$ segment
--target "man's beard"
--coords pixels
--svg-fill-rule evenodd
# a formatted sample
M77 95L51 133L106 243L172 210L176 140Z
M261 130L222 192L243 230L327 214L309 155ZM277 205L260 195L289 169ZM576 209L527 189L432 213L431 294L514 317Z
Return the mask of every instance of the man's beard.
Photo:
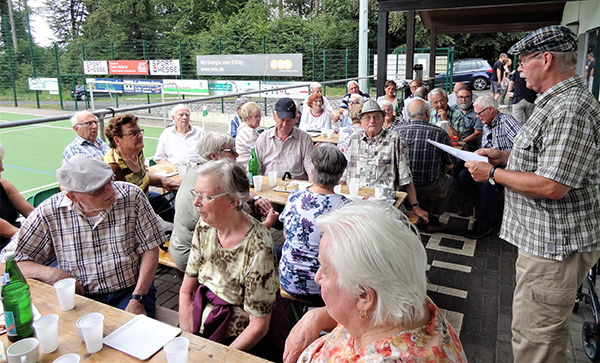
M472 106L472 102L467 102L469 103L459 103L459 108L462 110L467 110Z

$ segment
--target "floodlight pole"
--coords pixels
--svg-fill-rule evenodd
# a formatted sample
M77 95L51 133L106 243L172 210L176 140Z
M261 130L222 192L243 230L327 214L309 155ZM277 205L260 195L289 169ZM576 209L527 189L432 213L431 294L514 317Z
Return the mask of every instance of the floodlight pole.
M358 73L358 77L367 77L368 61L368 14L368 0L360 0L359 19L359 39L358 60L359 66ZM359 80L359 89L366 93L369 93L367 86L368 83L366 78L364 78Z

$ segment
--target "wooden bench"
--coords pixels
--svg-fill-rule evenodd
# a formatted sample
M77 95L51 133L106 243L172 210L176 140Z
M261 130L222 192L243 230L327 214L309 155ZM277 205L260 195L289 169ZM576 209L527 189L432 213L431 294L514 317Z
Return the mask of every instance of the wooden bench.
M177 327L179 323L179 319L178 312L158 305L156 307L156 314L155 319L162 322L172 326Z
M170 253L159 248L159 264L173 268L177 269L177 266L172 259ZM169 246L169 241L165 242L164 246L168 248Z

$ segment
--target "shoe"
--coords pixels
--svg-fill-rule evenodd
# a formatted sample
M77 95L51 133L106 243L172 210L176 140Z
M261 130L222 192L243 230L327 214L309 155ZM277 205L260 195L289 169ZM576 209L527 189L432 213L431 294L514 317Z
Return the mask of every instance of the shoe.
M480 223L476 223L471 231L467 231L466 235L468 238L475 239L479 239L491 233L491 226L489 225L484 224Z
M457 206L457 214L462 217L469 217L471 214L465 204L461 204Z
M442 232L446 230L447 229L447 225L446 224L442 224L436 225L429 223L426 227L425 229L427 233L431 233Z

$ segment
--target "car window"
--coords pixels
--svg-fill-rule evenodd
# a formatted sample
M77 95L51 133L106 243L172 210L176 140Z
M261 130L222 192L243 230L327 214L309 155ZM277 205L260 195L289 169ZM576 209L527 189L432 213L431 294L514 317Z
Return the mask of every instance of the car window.
M473 68L473 62L467 61L468 62L463 62L459 63L459 71L465 71L469 70Z

